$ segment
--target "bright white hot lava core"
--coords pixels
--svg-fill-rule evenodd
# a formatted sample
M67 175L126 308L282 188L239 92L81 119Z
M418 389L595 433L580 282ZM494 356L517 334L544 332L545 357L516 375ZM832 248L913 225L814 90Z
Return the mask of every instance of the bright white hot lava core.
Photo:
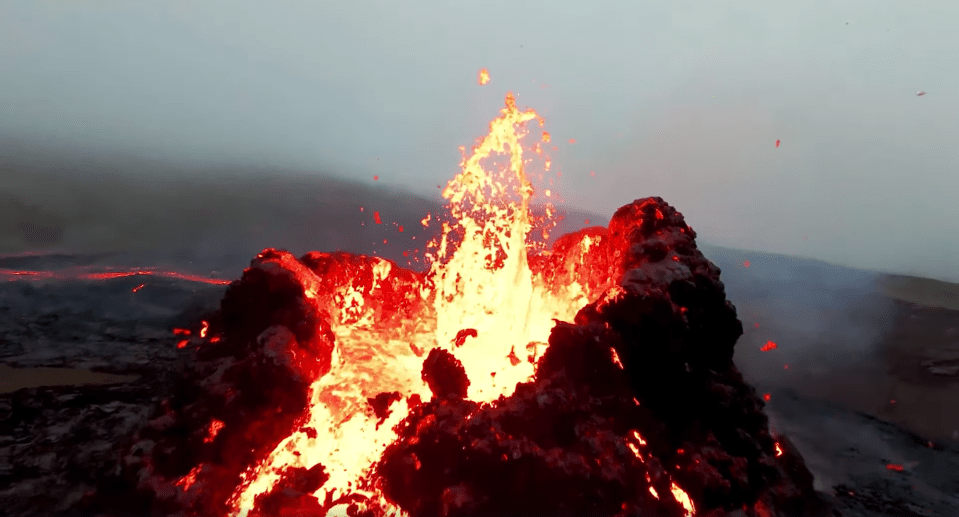
M245 517L253 510L256 497L271 491L287 468L324 466L330 479L313 495L321 501L332 501L348 493L359 497L361 505L378 506L388 515L404 515L401 509L391 506L376 488L370 470L397 436L393 428L408 415L408 398L415 395L427 401L432 395L421 377L424 352L440 346L456 356L462 363L471 382L467 397L478 402L491 402L514 391L518 383L532 380L535 359L543 353L554 319L570 321L595 293L574 282L553 289L530 268L527 254L543 244L530 238L533 221L529 206L534 190L525 169L532 158L524 158L523 138L528 134L527 123L536 120L541 128L545 122L533 110L519 111L510 93L499 116L490 122L488 134L462 159L461 170L448 184L442 194L448 201L448 221L443 223L441 238L430 244L431 265L420 288L423 308L402 324L385 323L383 304L368 303L390 281L394 266L389 262L374 258L373 286L361 285L346 277L332 296L331 325L337 340L332 370L312 383L310 412L303 424L258 465L246 472L230 503L234 516ZM392 405L389 417L379 424L367 400L383 392L399 392L403 398ZM319 279L308 271L303 281L308 298L319 297ZM329 509L328 517L345 515L345 503ZM531 146L534 155L544 155L538 141ZM541 141L549 141L549 134L543 131Z

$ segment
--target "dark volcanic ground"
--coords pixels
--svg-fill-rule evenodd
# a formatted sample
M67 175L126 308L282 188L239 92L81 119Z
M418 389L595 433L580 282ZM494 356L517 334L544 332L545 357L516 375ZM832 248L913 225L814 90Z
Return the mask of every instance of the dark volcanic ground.
M957 388L955 376L931 374L926 347L908 345L959 326L959 312L898 301L886 294L882 277L807 261L706 247L705 253L724 269L723 278L747 328L751 329L737 344L737 362L760 391L771 395L767 407L774 429L787 435L797 445L817 479L817 489L833 496L846 515L959 516L959 443L947 432ZM3 385L0 397L0 502L10 515L56 515L68 511L91 489L97 472L111 465L111 447L144 422L150 407L168 393L188 352L177 349L173 327L196 327L204 313L216 307L225 287L183 280L151 277L131 277L92 281L11 281L0 283L0 356ZM912 397L898 399L893 410L869 406L899 386L911 386ZM75 368L124 376L102 379L76 376ZM777 348L764 353L757 350L769 340L776 340ZM752 256L750 269L742 267L740 254ZM96 381L114 382L106 385L76 384ZM70 368L66 370L39 370L35 367ZM903 467L901 471L888 468L889 463Z
M235 279L257 251L267 246L286 247L298 254L314 249L374 253L404 264L416 261L401 254L429 237L419 220L437 207L436 202L334 180L255 177L244 179L219 173L146 174L152 182L137 182L94 163L60 174L41 162L26 164L0 157L0 254L43 248L45 254L0 256L0 481L0 507L10 516L66 515L92 487L98 473L114 464L110 451L144 422L152 407L169 393L190 353L177 348L173 327L197 327L204 314L216 307L226 287L157 276L141 276L90 281L9 279L17 271L108 267L123 268L151 266ZM770 397L766 408L774 427L795 442L816 477L817 489L831 496L846 516L959 516L959 384L959 291L958 287L920 279L896 278L789 257L699 245L704 254L722 268L722 279L746 329L736 348L736 362L748 381ZM609 222L584 213L571 213L560 231ZM63 249L82 249L83 254L55 254ZM376 224L373 211L381 211L382 224ZM130 246L137 252L112 253ZM772 340L777 348L760 351Z

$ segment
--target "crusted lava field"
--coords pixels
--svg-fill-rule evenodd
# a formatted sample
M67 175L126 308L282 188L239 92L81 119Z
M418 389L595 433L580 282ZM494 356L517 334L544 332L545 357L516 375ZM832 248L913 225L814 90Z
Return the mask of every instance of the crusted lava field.
M397 402L406 398L410 413L395 427L397 435L366 478L364 490L317 498L329 476L323 465L288 468L270 490L258 496L248 515L323 515L330 510L351 515L379 515L386 511L368 496L370 488L411 516L526 515L774 516L829 515L828 505L813 488L813 477L788 439L771 434L761 398L744 380L731 359L742 326L719 278L720 271L696 248L695 233L676 210L659 198L644 198L619 209L607 228L589 228L560 238L551 249L530 259L530 268L556 285L576 280L603 293L579 311L572 322L556 321L544 354L527 356L521 343L503 361L535 361L535 376L489 404L467 399L468 378L454 349L417 350L432 398L390 392L370 394L367 411L384 420ZM341 268L370 285L378 259L346 254L311 253L301 258L272 248L261 253L227 291L204 336L192 338L196 358L181 385L127 447L120 469L86 501L87 510L108 516L147 511L154 514L227 515L236 509L228 503L248 471L288 435L301 427L310 405L310 382L334 369L336 341L328 323L330 302L322 295L333 290L331 268ZM392 267L385 285L394 291L373 297L398 325L423 302L415 288L428 280L424 275ZM584 255L574 252L585 239L599 239Z

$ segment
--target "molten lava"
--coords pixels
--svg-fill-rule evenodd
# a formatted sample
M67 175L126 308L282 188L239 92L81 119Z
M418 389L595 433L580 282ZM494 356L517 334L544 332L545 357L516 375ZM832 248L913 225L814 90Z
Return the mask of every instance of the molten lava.
M533 110L519 111L511 94L499 117L490 123L490 132L461 163L462 171L449 182L442 194L449 202L450 221L445 222L439 242L433 242L432 268L422 277L398 275L394 264L382 259L365 259L370 275L366 276L349 267L326 269L323 279L308 273L302 281L308 297L329 312L336 341L336 367L312 384L309 414L301 427L274 449L267 459L247 473L231 504L236 516L247 516L256 505L256 498L274 489L286 470L322 465L330 477L316 495L321 501L358 493L387 509L392 508L369 482L372 467L397 437L394 428L409 415L409 398L429 399L430 392L420 375L423 361L414 350L444 349L455 353L470 380L468 398L485 404L515 392L517 383L532 380L536 358L542 354L554 320L570 320L596 293L573 281L555 289L542 275L534 275L526 259L532 222L528 205L534 191L526 175L522 141L525 123L539 118ZM403 397L390 407L390 415L383 420L369 410L367 400L385 392L399 392ZM395 316L396 304L405 295L415 307L398 322ZM489 171L484 162L498 155L508 157L508 163ZM595 243L584 241L583 254ZM329 255L316 254L316 260L328 259Z
M766 516L771 508L806 509L813 493L809 473L788 442L771 437L760 399L732 364L732 350L743 328L726 298L717 268L696 249L695 234L677 211L658 198L639 200L618 210L608 228L592 227L559 238L548 251L531 233L533 190L522 143L530 121L544 122L533 110L519 111L511 94L504 107L443 191L449 213L433 216L443 230L430 245L430 267L424 274L405 270L382 258L312 251L299 259L284 251L265 249L228 289L218 313L189 336L199 341L189 387L168 403L136 438L123 463L127 482L151 495L154 511L195 515L411 516L420 517L503 514L717 516L742 507ZM543 156L537 141L532 154Z
M228 280L178 272L158 270L154 268L135 268L123 271L93 271L88 267L77 267L59 270L14 270L0 267L0 280L106 280L137 276L151 276L177 279L214 285L226 285L231 282ZM131 290L136 292L143 288L146 284L140 284Z

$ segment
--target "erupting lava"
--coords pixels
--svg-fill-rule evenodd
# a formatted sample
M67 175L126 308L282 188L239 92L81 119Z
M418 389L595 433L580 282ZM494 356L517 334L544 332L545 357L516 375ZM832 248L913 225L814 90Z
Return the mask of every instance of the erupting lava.
M263 517L278 515L375 517L408 515L414 517L518 514L715 517L739 510L750 516L804 515L816 501L809 472L787 440L771 437L760 399L732 364L732 349L743 330L714 267L695 247L695 234L677 211L658 198L641 199L616 211L608 228L592 227L562 237L548 250L531 235L531 185L522 143L530 121L544 122L533 110L519 111L510 93L504 107L443 192L450 212L423 225L442 223L442 231L430 245L430 268L424 273L409 272L382 258L312 251L299 259L284 251L265 249L229 288L218 312L193 335L195 361L184 387L134 439L124 458L121 478L149 496L153 512ZM532 154L543 156L538 141Z
M422 352L440 347L454 354L462 363L470 381L468 399L486 403L514 393L517 383L532 380L535 360L543 352L554 320L569 321L590 299L585 286L573 282L552 290L542 275L534 276L526 259L531 223L529 205L534 190L525 172L522 138L527 121L543 121L533 110L519 111L510 93L500 116L491 122L489 133L462 162L462 171L451 180L443 192L452 220L444 223L441 238L429 246L434 249L430 270L421 281L406 285L401 295L421 296L424 301L398 328L389 314L396 302L383 298L383 284L397 282L393 263L372 258L372 280L367 286L349 270L327 280L338 284L330 290L320 288L321 280L306 273L302 279L308 297L330 311L337 356L333 370L312 383L309 416L301 429L282 442L265 461L247 474L231 505L236 515L245 517L255 505L256 497L272 490L287 468L323 466L329 478L316 495L321 500L357 493L392 508L373 487L367 487L370 470L397 436L393 428L409 414L409 397L430 398L430 389L421 377ZM369 410L368 399L390 391L402 394L385 421ZM482 163L495 155L508 155L508 163L495 168ZM583 254L596 242L585 240ZM330 516L346 509L333 507Z

